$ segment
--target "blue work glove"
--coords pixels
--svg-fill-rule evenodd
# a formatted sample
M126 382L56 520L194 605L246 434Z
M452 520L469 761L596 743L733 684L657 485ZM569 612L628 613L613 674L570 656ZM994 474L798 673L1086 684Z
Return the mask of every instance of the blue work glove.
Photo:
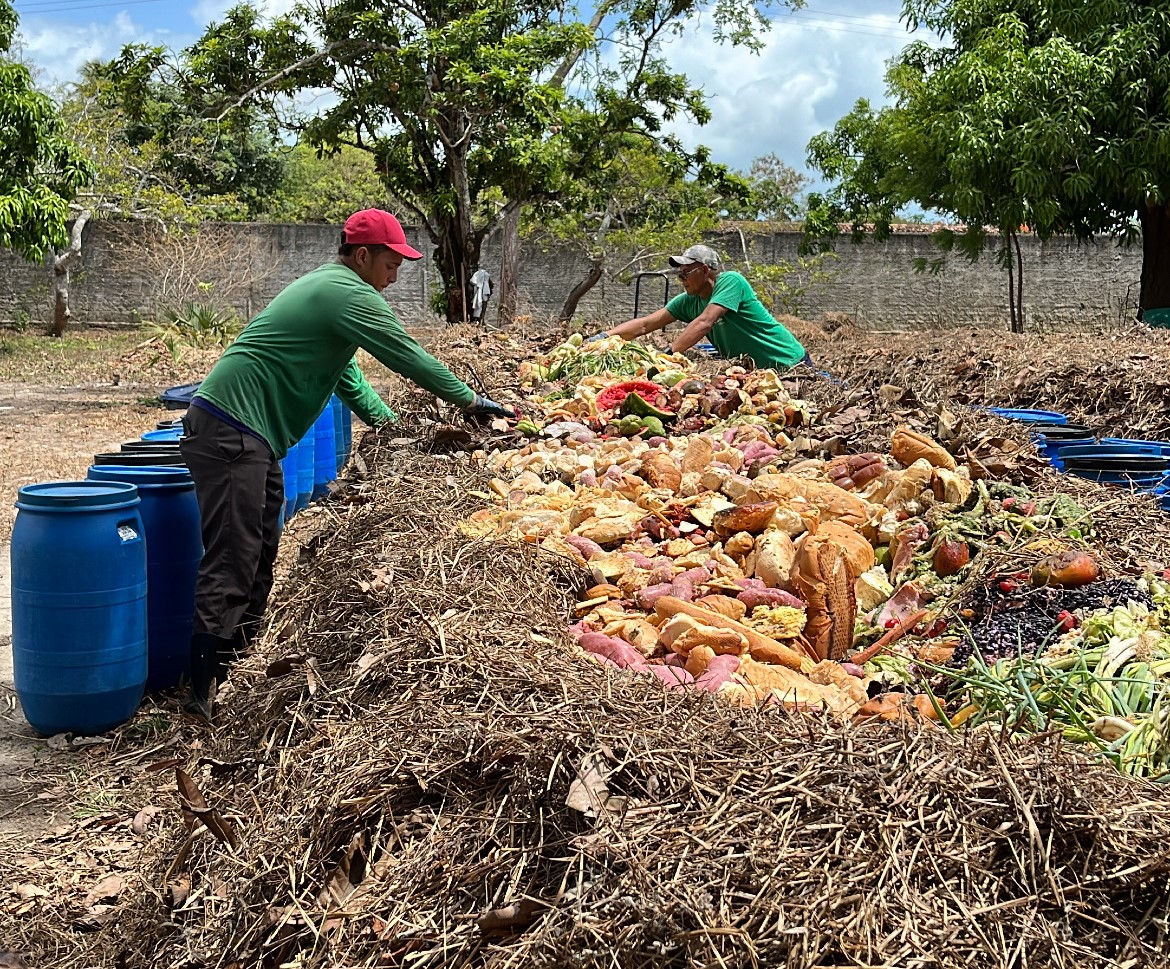
M463 409L466 416L493 418L500 417L510 419L516 419L517 415L513 409L498 403L486 397L476 394L472 402Z
M583 341L586 343L590 343L602 340L609 336L608 332L603 331L588 337Z

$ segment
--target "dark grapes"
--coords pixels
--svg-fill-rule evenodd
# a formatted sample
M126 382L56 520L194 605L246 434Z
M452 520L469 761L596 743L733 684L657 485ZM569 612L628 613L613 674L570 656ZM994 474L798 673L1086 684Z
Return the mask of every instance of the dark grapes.
M948 665L959 667L966 665L976 647L989 665L999 659L1038 653L1061 635L1062 612L1083 613L1133 601L1153 608L1153 603L1148 593L1138 589L1131 579L1118 579L1098 582L1072 589L1051 587L1031 588L1008 577L998 577L987 586L977 589L960 611L970 635L963 637Z

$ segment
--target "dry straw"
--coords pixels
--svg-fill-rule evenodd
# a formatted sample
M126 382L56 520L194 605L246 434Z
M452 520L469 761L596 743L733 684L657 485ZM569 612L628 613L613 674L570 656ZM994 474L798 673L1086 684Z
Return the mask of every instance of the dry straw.
M141 895L98 933L64 942L47 924L21 926L26 942L58 966L464 966L1077 966L1154 965L1170 957L1165 934L1170 892L1170 815L1163 792L1077 759L1049 738L1003 746L987 733L961 737L900 727L841 729L814 716L732 710L706 697L672 693L630 674L608 674L571 651L561 634L576 577L565 565L524 548L467 541L452 532L479 480L461 461L383 443L363 455L368 472L321 512L272 616L267 653L236 674L223 727L182 762L207 804L183 818L173 809L142 870ZM217 837L198 819L214 812Z
M562 631L584 577L565 563L523 547L462 539L453 526L477 506L484 476L464 457L435 452L431 430L415 422L366 445L343 491L293 531L300 551L277 596L261 651L233 675L218 729L177 750L173 741L112 751L108 764L140 798L165 804L117 894L114 916L82 933L64 867L57 870L62 892L0 923L0 945L30 951L32 966L79 967L645 967L1145 967L1170 961L1170 803L1163 788L1129 780L1064 748L1054 736L1004 743L985 731L958 736L901 724L844 728L809 714L732 709L705 695L666 692L656 681L603 670L572 650ZM26 879L16 852L0 852L0 877Z

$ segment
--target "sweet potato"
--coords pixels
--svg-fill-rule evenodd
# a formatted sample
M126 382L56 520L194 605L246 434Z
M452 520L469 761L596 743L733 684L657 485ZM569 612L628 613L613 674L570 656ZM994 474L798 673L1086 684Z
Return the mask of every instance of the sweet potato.
M564 541L578 552L588 561L592 556L602 554L603 550L600 545L589 539L579 535L568 534L564 536Z
M695 679L695 688L714 693L731 681L741 662L738 656L730 654L716 656L709 661L703 673Z
M694 684L695 678L686 669L668 665L654 664L641 668L658 679L669 689L683 689Z
M643 669L647 666L644 657L634 648L622 640L599 633L585 633L578 641L582 648L589 652L605 657L623 668Z
M659 598L672 595L672 583L662 583L649 586L638 591L635 596L635 602L640 609L649 610L654 608Z
M711 580L711 573L705 568L700 567L688 569L674 578L671 584L671 595L689 602L694 600L699 586Z
M655 602L655 610L660 616L668 617L683 614L699 620L702 624L722 629L730 629L744 636L753 657L766 662L779 664L795 670L810 671L815 665L811 659L759 633L747 626L712 611L671 596L663 596Z
M736 597L749 611L759 606L792 606L798 608L803 608L805 604L802 600L785 591L778 589L764 588L766 589L746 589Z

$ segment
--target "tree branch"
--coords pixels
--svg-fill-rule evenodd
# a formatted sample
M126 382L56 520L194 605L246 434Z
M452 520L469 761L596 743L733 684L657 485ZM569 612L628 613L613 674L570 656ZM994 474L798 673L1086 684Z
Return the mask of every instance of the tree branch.
M221 112L215 119L216 123L222 122L231 111L241 107L254 95L282 79L291 75L302 68L313 65L327 58L339 49L351 47L355 50L371 50L383 52L392 52L400 49L395 46L375 43L367 41L358 42L351 38L329 44L321 50L279 70L245 92L232 104Z

